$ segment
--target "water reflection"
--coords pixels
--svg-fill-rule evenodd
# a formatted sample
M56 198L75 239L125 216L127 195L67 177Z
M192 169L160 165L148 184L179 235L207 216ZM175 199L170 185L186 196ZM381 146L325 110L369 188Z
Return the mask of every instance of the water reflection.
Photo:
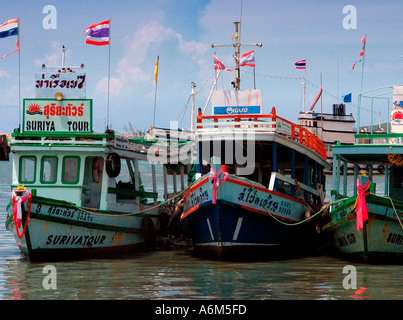
M357 289L344 289L343 284L343 268L351 262L323 256L268 262L224 262L201 258L184 251L160 251L114 260L100 259L51 263L57 270L57 286L55 290L43 288L43 279L48 275L43 273L43 268L50 263L32 263L21 258L17 247L11 233L5 230L4 223L6 217L5 206L10 198L11 169L2 163L0 167L0 299L31 299L83 300L104 299L194 299L204 300L225 299L247 300L284 299L342 299L353 300L382 299L401 300L403 296L403 280L400 275L402 266L386 265L372 265L353 263L357 271Z
M57 271L57 290L44 289L42 283L46 274L42 273L45 263L30 263L21 259L6 259L3 273L0 298L5 299L71 299L75 300L110 299L231 299L243 300L284 299L401 299L403 292L402 280L398 275L399 266L385 266L389 269L385 272L382 266L371 266L361 265L357 266L357 289L344 290L342 282L345 275L342 271L347 262L327 257L319 257L305 258L287 261L248 263L229 263L199 259L182 252L166 251L124 259L110 260L95 260L53 263Z

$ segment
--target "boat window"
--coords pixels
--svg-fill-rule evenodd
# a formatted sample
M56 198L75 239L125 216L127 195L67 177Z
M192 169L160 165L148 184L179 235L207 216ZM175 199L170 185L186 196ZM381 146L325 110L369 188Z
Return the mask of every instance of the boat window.
M55 156L45 156L47 157L42 157L41 162L41 178L40 176L41 183L56 183L57 179L57 174L58 158Z
M75 156L65 156L63 159L62 181L63 183L70 184L74 184L78 183L79 179L80 158Z
M36 157L34 156L21 156L19 160L19 182L22 183L34 183L36 179Z

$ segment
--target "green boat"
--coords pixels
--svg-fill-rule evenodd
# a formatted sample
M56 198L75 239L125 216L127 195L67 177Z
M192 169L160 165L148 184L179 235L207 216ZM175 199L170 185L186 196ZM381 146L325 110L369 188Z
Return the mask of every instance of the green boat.
M322 229L325 232L329 253L354 260L363 260L369 262L385 262L400 263L403 259L403 101L403 85L393 85L362 92L358 98L358 125L360 117L360 112L362 101L371 100L365 105L371 105L371 114L373 114L374 103L386 102L391 116L386 132L376 131L374 126L355 134L355 145L342 145L336 141L333 147L333 185L331 193L333 201ZM348 190L348 170L353 166L353 190ZM390 102L393 98L393 107L390 111ZM376 173L378 185L373 180ZM382 166L385 170L374 170ZM367 171L363 175L363 168Z
M50 73L38 73L35 80L35 99L24 99L22 126L12 134L11 147L12 181L6 228L13 233L21 253L33 261L112 256L152 249L168 235L166 230L171 212L167 207L180 199L186 189L183 165L171 159L177 159L174 146L184 142L166 140L162 143L151 134L150 138L133 138L119 134L108 128L104 133L95 133L92 129L92 99L85 99L85 87L86 75L81 70L84 66L67 68L63 66ZM160 163L149 161L150 151L157 143L159 148L152 151L154 159L160 154ZM169 151L160 149L169 144ZM170 175L173 183L167 183Z

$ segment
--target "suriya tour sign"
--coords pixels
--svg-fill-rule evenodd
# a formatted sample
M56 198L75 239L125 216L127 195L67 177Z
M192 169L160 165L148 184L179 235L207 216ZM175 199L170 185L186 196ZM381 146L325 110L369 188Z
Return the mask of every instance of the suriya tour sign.
M88 133L92 132L92 99L64 99L59 101L54 99L24 99L23 122L23 131L26 133L33 132L37 133L50 132L59 133L63 132L78 133Z

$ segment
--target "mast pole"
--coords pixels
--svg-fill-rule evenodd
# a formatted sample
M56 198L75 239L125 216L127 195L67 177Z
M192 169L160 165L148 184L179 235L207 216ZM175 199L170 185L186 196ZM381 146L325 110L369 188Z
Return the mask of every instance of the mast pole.
M235 80L233 84L236 91L240 91L240 65L239 61L240 55L240 47L243 46L257 46L262 47L262 43L248 44L241 44L240 41L240 33L239 35L240 27L240 22L234 22L235 28L235 33L233 37L235 41L232 45L212 44L212 48L219 47L228 47L233 46L235 49L233 56L235 60Z
M193 132L195 128L194 124L195 116L195 90L196 84L193 82L191 82L192 91L191 96L191 129Z
M18 101L19 119L19 126L20 132L24 130L21 129L21 107L22 109L21 102L21 58L20 51L21 53L20 34L20 29L21 25L20 22L20 18L18 18L18 44L19 48L18 53L18 68L19 72L18 81L18 96L19 94Z

